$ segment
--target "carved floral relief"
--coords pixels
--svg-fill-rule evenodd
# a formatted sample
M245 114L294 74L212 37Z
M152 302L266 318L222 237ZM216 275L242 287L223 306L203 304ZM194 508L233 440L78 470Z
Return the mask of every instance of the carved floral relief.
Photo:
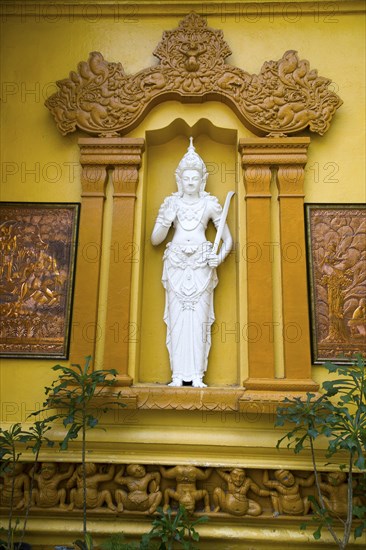
M56 82L59 90L47 99L46 105L53 115L59 130L64 135L78 128L88 133L103 136L113 136L126 133L136 126L153 106L167 100L193 101L216 100L225 102L235 111L244 124L257 134L286 135L308 128L322 136L327 130L334 114L343 102L329 87L332 80L318 75L317 70L310 68L310 62L299 58L295 50L287 50L279 60L266 61L258 74L250 74L244 70L226 63L231 51L224 39L222 31L209 28L204 18L195 13L190 13L179 24L177 29L165 32L153 54L159 59L158 64L132 75L126 74L121 63L107 61L100 52L91 52L88 60L79 63L76 71L71 71L69 77Z
M366 205L319 205L307 205L307 215L309 270L311 301L313 358L315 362L322 362L328 359L346 361L357 353L366 354Z

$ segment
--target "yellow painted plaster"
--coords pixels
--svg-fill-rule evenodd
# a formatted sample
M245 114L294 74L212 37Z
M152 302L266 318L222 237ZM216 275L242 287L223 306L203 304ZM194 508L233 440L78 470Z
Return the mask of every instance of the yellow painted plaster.
M263 3L142 2L135 13L127 13L126 3L120 3L123 15L113 16L111 3L100 2L101 11L89 12L80 1L74 12L66 3L57 3L63 15L52 17L42 1L39 15L21 11L21 4L14 3L12 15L8 6L1 23L1 201L79 202L81 189L77 134L61 137L43 103L46 97L55 91L55 81L63 78L93 51L98 49L109 61L121 61L128 75L157 62L152 54L164 30L176 28L182 15L199 5L206 10L210 27L222 29L233 54L228 62L253 73L259 71L264 61L280 58L286 50L293 49L323 76L329 77L344 103L335 116L329 131L323 136L312 135L305 181L305 202L356 203L365 201L365 25L361 2L320 3L320 11L313 11L307 2L297 0L298 10L285 11L285 3L275 2L273 11L265 8ZM239 162L233 140L251 136L227 106L210 102L194 105L168 102L155 108L129 136L146 138L147 148L140 175L135 223L135 241L138 248L138 262L134 263L131 317L141 335L131 346L130 374L146 382L165 382L169 374L162 319L163 293L160 283L162 246L154 250L149 244L149 235L161 199L174 190L173 171L185 149L190 127L197 135L197 147L214 172L218 164L224 163L231 169ZM161 461L167 463L194 460L198 463L227 464L310 467L307 461L273 449L279 435L273 429L274 415L265 415L258 409L244 414L161 411L125 411L119 419L109 416L107 432L95 431L89 436L97 460ZM44 386L52 380L51 361L3 359L0 363L1 422L5 427L16 421L25 421L28 414L42 402ZM219 328L219 338L214 338L207 379L224 385L239 383L246 375L247 342L240 336L238 344L230 333L224 343ZM222 268L216 298L216 312L219 323L227 322L226 328L238 318L246 324L246 296L242 294L238 305L239 282L246 279L245 258L236 263L233 255ZM209 178L207 188L222 200L234 182L239 192L229 220L233 228L237 220L244 225L243 193L241 171L224 175L221 167ZM103 326L109 250L102 256L102 281L99 318ZM281 334L275 334L277 374L282 374ZM107 200L104 240L108 243L110 224L110 205ZM278 280L275 290L275 312L280 321L280 284ZM96 352L97 367L103 366L103 333ZM324 369L313 366L313 379L320 382L324 379ZM253 548L269 548L264 539L253 544ZM67 459L80 457L77 447L67 454ZM274 257L273 272L279 270L279 257ZM274 235L278 234L278 222L273 219ZM224 548L242 548L240 542ZM330 11L326 4L334 5L335 11ZM226 312L225 301L229 295L229 305ZM281 540L289 540L287 530ZM232 368L224 369L227 360Z

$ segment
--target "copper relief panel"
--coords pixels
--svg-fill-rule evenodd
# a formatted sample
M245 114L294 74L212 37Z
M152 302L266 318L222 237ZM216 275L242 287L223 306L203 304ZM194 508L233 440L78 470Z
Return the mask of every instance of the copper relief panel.
M325 360L337 360L337 362L348 362L357 352L366 355L366 205L331 205L323 204L314 205L310 204L306 206L307 224L308 259L310 283L313 361L319 363Z
M2 357L59 358L68 358L69 332L77 227L79 204L15 203L3 203L0 207L1 216L0 227L0 244L1 248L0 281L1 290L0 313L2 319L0 333L0 353Z

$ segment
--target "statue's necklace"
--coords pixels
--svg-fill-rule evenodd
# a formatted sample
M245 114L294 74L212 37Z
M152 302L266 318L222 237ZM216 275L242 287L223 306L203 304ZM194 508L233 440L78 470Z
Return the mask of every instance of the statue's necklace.
M192 231L197 228L202 219L203 214L205 210L206 205L205 201L201 201L201 199L194 203L186 203L181 199L179 204L177 216L180 224L184 230L188 231Z

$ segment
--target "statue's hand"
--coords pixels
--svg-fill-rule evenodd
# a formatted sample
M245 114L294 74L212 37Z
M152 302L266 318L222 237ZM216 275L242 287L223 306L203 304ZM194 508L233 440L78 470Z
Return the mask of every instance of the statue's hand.
M220 261L220 260L219 256L213 253L209 255L207 259L208 263L208 264L211 268L215 268L219 265Z
M171 224L175 219L177 214L176 210L170 207L169 207L165 209L164 214L164 219L167 223Z

